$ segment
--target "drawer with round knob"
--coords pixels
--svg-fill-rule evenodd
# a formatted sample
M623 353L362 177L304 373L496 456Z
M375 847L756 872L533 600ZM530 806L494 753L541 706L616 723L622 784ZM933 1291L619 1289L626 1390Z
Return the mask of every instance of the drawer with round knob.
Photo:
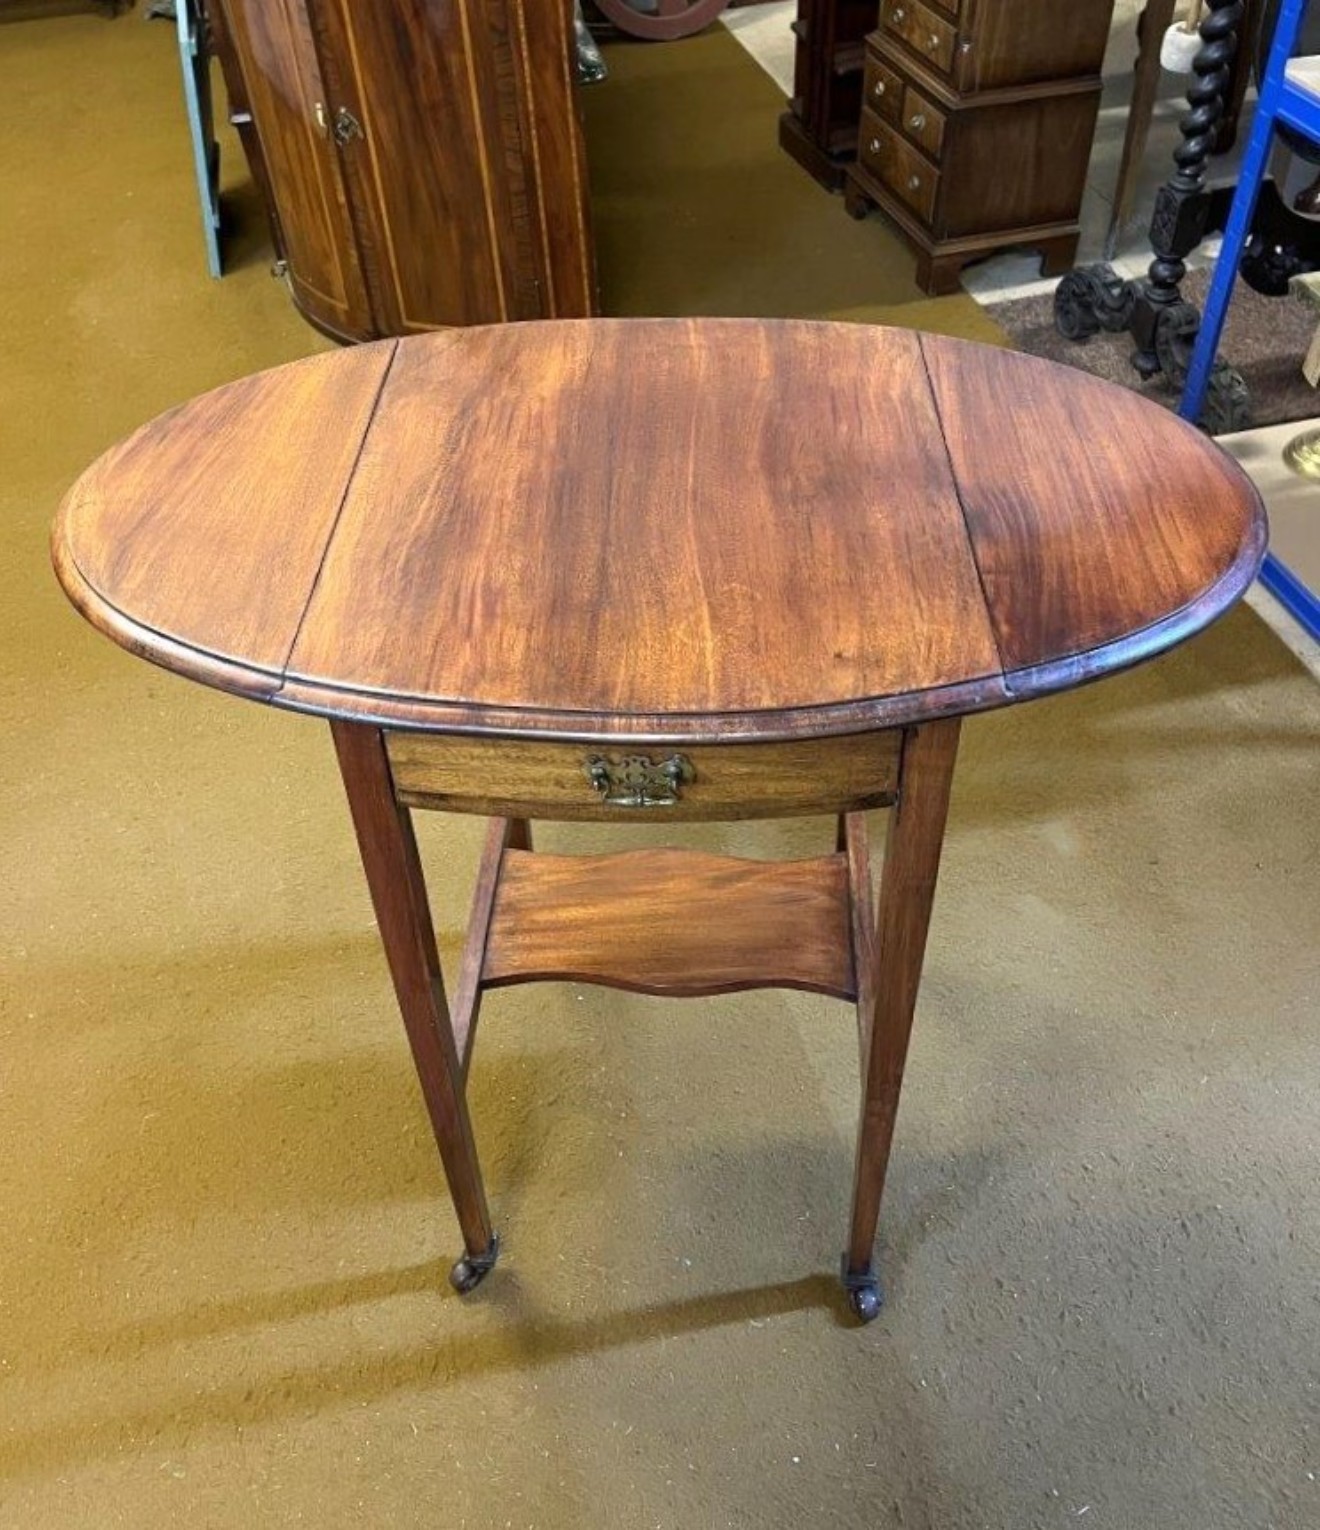
M868 50L866 57L863 104L884 120L897 125L902 117L905 87L902 77Z
M880 23L881 32L900 39L907 49L935 69L947 75L952 72L957 42L956 26L932 9L916 0L882 0Z
M859 142L859 160L867 172L914 211L925 224L932 225L940 173L890 125L864 109L861 120Z
M906 137L933 158L938 159L943 144L946 120L944 112L909 84L905 89L902 111L896 120Z

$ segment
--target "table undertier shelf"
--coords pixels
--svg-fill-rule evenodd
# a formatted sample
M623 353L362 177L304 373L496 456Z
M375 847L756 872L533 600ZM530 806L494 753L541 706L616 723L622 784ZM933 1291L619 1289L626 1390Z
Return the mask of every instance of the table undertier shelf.
M797 861L761 862L668 848L589 856L561 856L507 849L502 860L481 971L482 987L549 979L589 982L660 995L696 996L763 987L797 988L849 999L857 997L851 943L848 859L843 853Z

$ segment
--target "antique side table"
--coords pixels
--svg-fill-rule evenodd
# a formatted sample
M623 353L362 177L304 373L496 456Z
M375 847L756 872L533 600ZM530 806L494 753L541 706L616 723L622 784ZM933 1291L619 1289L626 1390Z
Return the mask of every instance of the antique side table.
M1256 493L1232 461L1183 422L1131 393L1036 359L916 332L801 322L590 319L453 331L326 354L233 383L170 412L102 456L68 493L54 529L54 565L74 605L119 644L181 674L259 701L329 717L378 924L466 1248L452 1283L471 1290L498 1255L464 1090L482 996L503 984L561 978L676 996L780 985L821 992L856 1005L863 1095L843 1284L860 1318L879 1310L873 1244L932 903L961 716L1066 688L1153 656L1203 627L1246 589L1264 552L1265 518ZM834 850L809 860L765 863L670 849L572 857L533 851L532 819L674 822L824 813L838 818ZM491 817L453 1003L447 1004L410 812L419 807ZM864 812L890 808L878 893L873 895Z

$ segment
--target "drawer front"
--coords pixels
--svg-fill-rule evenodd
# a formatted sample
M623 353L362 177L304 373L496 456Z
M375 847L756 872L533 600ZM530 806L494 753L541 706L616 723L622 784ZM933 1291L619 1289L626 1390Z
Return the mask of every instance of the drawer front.
M881 29L902 41L909 50L946 75L951 71L955 55L956 29L949 21L917 0L882 0Z
M891 804L897 786L902 730L782 743L700 745L680 748L551 743L511 738L466 738L400 731L386 733L387 748L398 798L410 806L511 817L625 822L724 820L852 811Z
M934 222L935 201L940 175L895 129L864 110L862 116L859 157L863 164L877 180L902 200L929 226Z
M943 145L946 121L942 111L918 92L913 86L908 85L905 92L901 122L901 126L906 137L916 144L934 159L938 159Z
M900 121L903 109L904 83L901 77L873 54L867 52L863 104L884 120L896 124Z

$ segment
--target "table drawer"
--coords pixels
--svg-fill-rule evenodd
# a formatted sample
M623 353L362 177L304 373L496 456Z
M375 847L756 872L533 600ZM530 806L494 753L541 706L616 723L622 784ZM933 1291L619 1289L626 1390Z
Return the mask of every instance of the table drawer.
M896 124L901 120L903 110L904 82L901 76L874 55L868 52L866 59L863 103L884 120Z
M940 174L896 130L867 111L862 112L859 157L862 164L878 181L902 200L928 225L933 224L935 203Z
M880 23L882 31L900 39L914 53L946 74L950 73L954 60L956 41L956 28L952 23L916 0L882 0Z
M934 159L938 159L943 145L946 122L945 114L912 86L908 85L905 92L900 124L906 137L918 146Z
M551 743L521 738L470 738L402 731L387 732L386 742L397 795L406 805L501 816L569 820L647 821L752 818L842 812L888 805L897 787L902 731L894 731L780 743L698 745L680 748Z

